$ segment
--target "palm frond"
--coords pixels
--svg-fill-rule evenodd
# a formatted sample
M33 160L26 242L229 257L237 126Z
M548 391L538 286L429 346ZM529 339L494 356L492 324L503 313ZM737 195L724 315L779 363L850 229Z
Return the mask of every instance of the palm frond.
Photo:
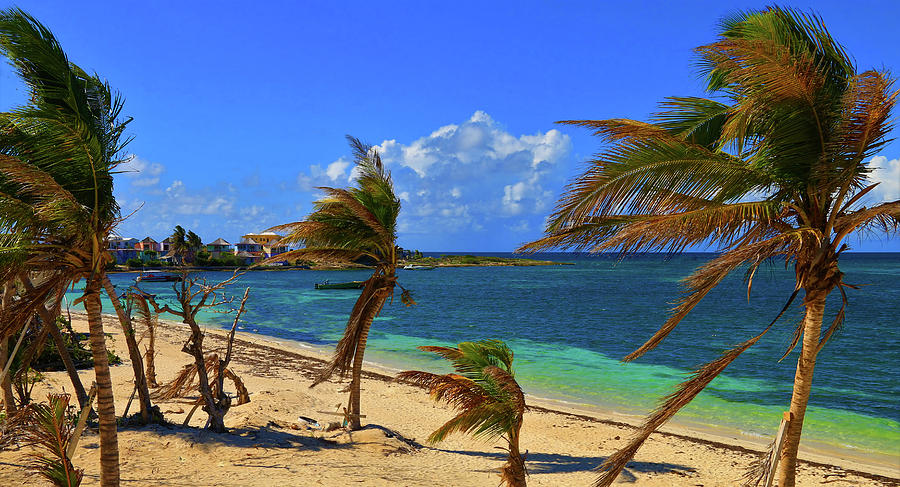
M789 256L799 252L800 248L816 245L821 237L816 231L808 230L795 230L776 235L766 240L738 247L717 257L701 267L684 281L686 288L685 295L671 311L671 315L655 334L636 350L625 357L623 361L632 361L658 345L690 312L696 305L730 273L745 263L757 264L779 255Z

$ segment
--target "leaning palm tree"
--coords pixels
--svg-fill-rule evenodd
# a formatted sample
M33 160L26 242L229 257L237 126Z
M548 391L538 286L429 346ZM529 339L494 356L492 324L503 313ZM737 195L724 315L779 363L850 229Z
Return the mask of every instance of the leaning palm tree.
M719 247L721 253L686 279L686 292L663 325L647 342L624 359L629 362L658 345L697 304L733 270L747 269L748 294L754 273L766 260L782 259L796 271L796 286L788 304L802 291L805 316L796 329L790 351L801 342L787 428L778 469L778 486L793 487L799 442L817 355L844 319L843 305L831 324L823 329L825 299L837 288L846 304L844 280L837 263L851 233L876 229L896 231L900 222L900 201L861 206L875 185L867 181L867 160L885 144L890 128L889 116L897 95L888 74L873 70L859 72L817 16L775 7L766 10L741 13L724 21L718 41L698 49L701 71L706 75L709 90L720 99L670 98L649 123L623 119L563 122L587 127L611 144L567 189L547 224L546 236L519 249L525 251L567 248L596 252L617 250L625 254L641 251L679 252L691 246L709 244ZM730 363L768 331L771 326L701 368L659 407L648 419L634 440L601 465L602 476L595 485L610 485L649 434L689 402Z
M454 432L469 433L476 437L495 438L504 436L508 444L508 459L501 471L502 482L511 487L522 487L526 485L524 458L519 449L519 440L525 406L524 394L515 379L512 367L513 353L501 340L484 340L475 342L462 342L455 348L435 346L421 346L421 350L435 353L452 362L457 374L441 375L418 371L401 372L396 378L428 389L433 399L447 403L460 412L428 437L430 443L438 443Z
M401 204L394 192L390 173L386 171L376 150L355 138L348 136L354 155L358 177L354 186L346 189L320 188L327 196L315 202L313 212L303 221L276 226L268 230L289 232L281 242L286 245L301 244L304 248L277 255L278 260L300 258L350 263L365 257L375 264L375 271L367 281L349 317L344 335L338 344L332 360L314 382L314 386L326 380L337 371L342 379L351 372L350 396L347 411L349 428L360 429L360 386L363 358L370 326L388 298L392 297L397 279L395 273L397 263L396 224ZM400 299L408 305L413 302L405 289Z
M100 297L109 256L106 251L108 236L121 217L113 193L113 170L121 162L119 156L127 140L122 137L127 121L118 119L124 102L96 75L90 75L70 61L51 32L35 19L19 8L0 10L0 47L28 88L30 103L0 115L0 283L40 275L40 281L24 297L5 310L0 325L0 340L20 329L48 300L61 300L66 287L82 279L86 280L84 294L80 299L87 311L98 393L102 486L118 485L119 479L115 408L101 316Z

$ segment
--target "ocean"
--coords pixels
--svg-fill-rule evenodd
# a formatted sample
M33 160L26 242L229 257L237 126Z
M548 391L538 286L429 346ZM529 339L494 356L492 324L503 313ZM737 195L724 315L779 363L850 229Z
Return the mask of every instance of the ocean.
M680 280L714 256L705 252L674 256L638 255L619 262L612 256L554 253L535 257L574 264L557 266L440 268L429 271L398 271L400 285L412 291L418 305L407 308L399 302L399 290L372 326L365 359L398 370L449 371L446 362L414 348L420 345L454 345L462 341L495 338L505 340L515 353L514 365L518 381L528 395L633 415L647 414L696 367L717 357L725 350L759 333L780 311L793 289L793 270L777 262L758 271L749 301L742 272L735 272L706 297L665 341L635 362L625 364L619 360L642 344L666 319L668 310L681 293ZM900 357L900 254L849 253L840 258L845 281L861 287L850 291L845 323L819 355L810 404L804 427L804 442L893 457L900 455L900 385L896 370ZM799 298L768 335L746 352L674 419L688 426L716 425L768 440L774 435L782 414L788 407L798 350L779 363L802 313ZM314 282L364 280L370 273L364 270L310 271L248 272L231 291L239 297L246 285L252 288L241 330L328 348L338 342L359 290L314 290ZM200 319L211 326L230 327L233 317L205 312ZM826 327L840 306L839 293L834 292L827 303ZM171 292L171 284L147 283L141 287L162 297ZM118 288L132 283L135 274L110 274ZM228 274L209 272L210 279L222 279ZM113 312L106 302L103 312Z

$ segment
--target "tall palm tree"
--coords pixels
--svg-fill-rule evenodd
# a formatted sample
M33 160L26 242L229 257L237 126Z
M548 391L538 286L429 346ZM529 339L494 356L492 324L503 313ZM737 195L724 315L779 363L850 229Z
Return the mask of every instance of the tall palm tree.
M129 141L121 136L128 121L119 119L124 100L96 75L90 75L70 61L51 32L22 9L13 8L0 11L0 49L11 62L30 92L30 103L0 115L0 282L8 282L20 276L40 275L44 280L5 312L0 325L0 337L7 337L24 324L48 298L60 300L66 287L77 280L86 279L82 300L87 311L98 394L101 454L101 485L118 485L119 478L115 407L101 317L100 293L109 256L106 250L108 237L121 216L113 193L113 170L120 162L121 149Z
M515 379L512 367L513 353L501 340L483 340L481 341L460 343L457 348L434 346L421 346L421 350L435 353L452 362L457 374L440 375L419 371L408 371L400 373L396 378L428 389L433 399L446 402L460 412L431 434L427 440L431 443L438 443L454 432L469 433L476 437L498 438L504 436L508 444L508 459L501 471L502 482L511 487L522 487L526 486L524 456L520 453L519 440L525 406L524 394Z
M712 244L722 252L686 279L686 291L669 318L647 342L624 359L631 361L659 344L711 289L732 271L746 266L749 285L758 266L771 259L782 259L796 271L796 287L788 303L802 291L805 315L795 332L794 346L802 341L790 406L791 415L778 469L779 487L793 487L799 442L817 355L844 318L844 307L823 331L824 305L829 294L837 288L843 298L847 287L837 263L850 233L877 228L895 232L900 224L900 200L863 207L864 197L876 186L867 182L867 160L885 144L890 128L889 115L897 96L887 73L871 70L860 73L817 16L775 6L763 11L742 12L723 21L718 41L698 49L700 67L718 100L688 97L668 99L649 123L622 119L562 122L587 127L611 145L566 190L548 223L545 237L520 249L529 252L561 247L594 251L620 250L623 254L641 251L679 252L693 245ZM604 463L598 485L610 485L649 434L691 400L736 357L763 337L771 326L701 368L652 414L635 440Z
M332 360L315 381L314 386L326 380L337 371L342 379L351 372L350 396L348 406L348 424L351 429L360 429L360 386L363 358L370 326L388 298L393 296L397 278L395 274L397 263L396 224L401 204L394 192L390 173L386 171L376 150L355 138L347 136L353 151L358 176L354 186L344 189L323 187L326 197L315 202L313 212L303 221L276 226L268 230L289 232L281 241L286 245L300 244L306 247L278 255L278 261L301 257L312 260L320 259L338 262L353 262L365 256L375 263L375 271L366 282L348 320L344 335L338 344ZM404 289L401 298L405 305L413 304L409 294Z

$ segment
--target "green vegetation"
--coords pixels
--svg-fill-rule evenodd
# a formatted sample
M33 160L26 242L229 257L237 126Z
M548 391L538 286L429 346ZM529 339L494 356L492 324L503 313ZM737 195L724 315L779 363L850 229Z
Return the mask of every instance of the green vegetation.
M434 346L417 347L424 351L432 352L452 362L456 374L439 375L420 371L408 371L400 373L396 378L428 389L433 399L445 402L460 412L431 434L428 439L431 444L443 441L448 435L457 432L490 439L502 437L508 441L507 462L501 470L501 482L511 487L524 487L526 474L524 458L519 449L520 432L526 405L523 392L516 381L512 367L513 353L501 340L484 340L460 343L457 348Z
M103 285L108 254L105 245L122 216L113 192L113 175L125 156L123 150L129 139L123 135L131 118L122 118L124 99L98 75L89 73L70 61L57 40L47 28L21 9L10 8L0 11L0 49L24 84L23 104L0 114L0 184L4 197L0 199L0 223L5 231L0 247L0 284L29 281L29 276L41 276L18 300L3 308L5 320L0 324L0 339L5 339L23 328L49 302L52 310L58 310L63 290L79 280L84 282L83 302L88 316L91 348L95 363L101 466L100 484L104 486L119 486L118 449L115 406L102 321L100 293Z

